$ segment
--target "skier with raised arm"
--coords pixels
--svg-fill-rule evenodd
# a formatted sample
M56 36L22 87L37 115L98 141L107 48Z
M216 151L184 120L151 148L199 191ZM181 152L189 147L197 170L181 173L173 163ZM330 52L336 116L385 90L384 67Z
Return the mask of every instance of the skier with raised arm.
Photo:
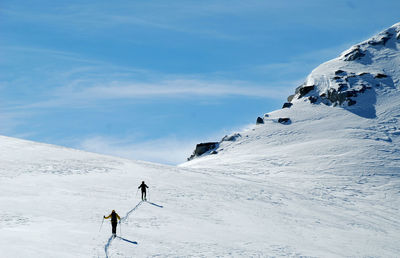
M139 190L139 188L141 189L142 197L142 201L147 201L146 196L146 188L148 188L148 187L143 180L141 184L138 188Z
M115 238L116 234L116 231L118 220L121 220L120 216L114 211L116 210L112 210L111 214L110 215L106 217L107 216L103 216L105 220L106 219L107 219L111 218L112 232L112 233Z

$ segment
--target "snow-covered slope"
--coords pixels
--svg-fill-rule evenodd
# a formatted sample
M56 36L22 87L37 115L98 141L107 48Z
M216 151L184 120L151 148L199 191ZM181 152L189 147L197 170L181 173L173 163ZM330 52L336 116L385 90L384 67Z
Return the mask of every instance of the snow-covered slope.
M399 23L373 39L363 43L339 57L316 68L291 98L291 106L268 114L263 119L264 123L221 142L217 150L218 154L199 157L177 167L121 159L0 136L0 257L147 257L151 256L236 257L305 257L396 257L400 252L400 162L399 137L400 133L399 54L400 41L398 35ZM103 215L108 215L114 208L124 220L117 232L122 238L111 239L110 221L101 222ZM142 179L150 186L150 202L140 202L136 190ZM279 123L279 118L291 118L288 122Z
M189 168L210 169L241 178L264 183L268 189L284 189L299 195L295 198L284 198L287 210L292 206L287 199L304 201L297 216L305 221L314 216L321 218L330 214L323 223L320 219L305 222L303 226L312 228L310 234L317 238L318 230L325 231L333 225L327 226L334 220L344 232L328 232L320 237L343 241L342 245L343 251L347 245L355 249L334 253L340 255L359 255L396 256L399 252L400 236L399 217L400 190L400 22L374 37L351 48L338 57L319 66L309 75L305 83L296 89L295 95L289 96L286 108L266 114L258 125L249 130L225 137L213 151L214 155L206 154L180 166ZM302 234L304 228L297 233ZM297 228L300 223L292 227Z
M182 256L192 255L197 256L231 255L257 255L263 251L263 230L257 228L254 221L247 221L248 212L244 212L250 205L239 205L245 199L239 198L233 202L229 200L238 194L231 189L248 184L234 178L211 177L205 171L190 171L185 169L142 162L136 162L4 137L0 137L0 164L1 209L0 214L0 257L105 257L107 252L110 257ZM125 240L136 241L138 245L121 239L110 240L111 230L109 221L105 222L99 232L103 215L108 215L114 208L123 219L122 228L118 232ZM137 187L143 179L149 186L149 202L141 203L137 194ZM242 237L248 238L244 243Z

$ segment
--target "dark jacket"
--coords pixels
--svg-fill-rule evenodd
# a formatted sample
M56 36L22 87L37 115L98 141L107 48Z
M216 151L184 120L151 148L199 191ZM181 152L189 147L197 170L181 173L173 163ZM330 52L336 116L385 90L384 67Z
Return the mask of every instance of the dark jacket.
M145 189L149 187L144 183L143 183L137 188L139 189L140 187L141 191L145 192L147 190Z

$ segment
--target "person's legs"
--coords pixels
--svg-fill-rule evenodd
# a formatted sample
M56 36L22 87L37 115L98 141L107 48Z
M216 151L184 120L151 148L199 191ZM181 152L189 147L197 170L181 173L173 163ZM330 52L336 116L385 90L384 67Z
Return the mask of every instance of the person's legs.
M145 193L146 192L142 191L142 202L144 199Z
M112 234L116 235L116 233L117 223L114 223L113 221L112 226Z

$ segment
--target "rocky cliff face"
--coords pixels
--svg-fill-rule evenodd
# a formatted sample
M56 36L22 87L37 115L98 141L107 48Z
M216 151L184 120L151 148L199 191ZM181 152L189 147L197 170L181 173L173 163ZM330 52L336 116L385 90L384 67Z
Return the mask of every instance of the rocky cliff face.
M237 133L232 134L224 136L219 142L210 142L197 144L195 149L192 155L188 158L186 159L189 161L201 156L206 155L213 154L211 155L218 154L217 148L218 149L219 148L221 143L226 142L233 142L237 140L239 138L241 138L241 134Z
M195 149L193 153L187 160L189 161L195 158L207 153L210 154L216 154L218 153L214 150L218 147L218 142L208 142L206 143L201 143L197 144Z

